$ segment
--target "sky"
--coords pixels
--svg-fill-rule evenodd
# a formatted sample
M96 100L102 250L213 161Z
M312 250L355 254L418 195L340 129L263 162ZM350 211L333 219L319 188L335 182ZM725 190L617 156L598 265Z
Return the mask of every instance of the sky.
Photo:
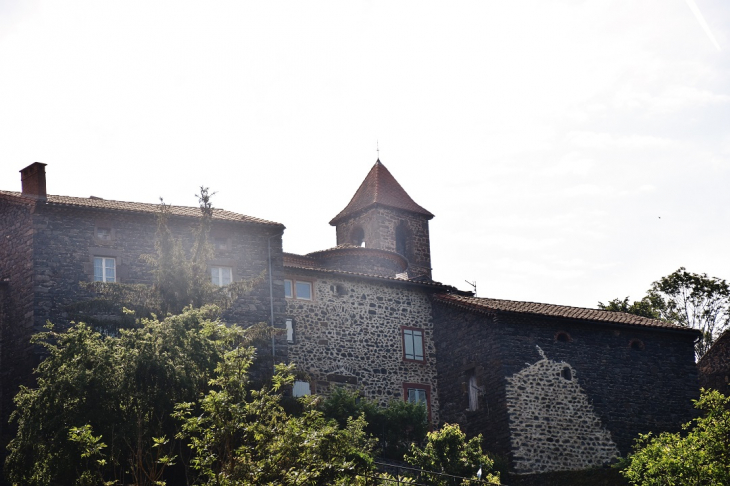
M617 297L641 298L652 282L684 266L690 271L730 280L730 3L725 0L373 1L164 2L160 1L0 1L0 190L20 190L19 170L35 161L45 162L49 194L145 202L195 206L200 185L212 188L216 207L284 223L284 251L303 254L335 246L335 230L327 223L345 207L378 157L413 199L436 216L430 223L433 278L466 290L476 281L478 296L590 307Z

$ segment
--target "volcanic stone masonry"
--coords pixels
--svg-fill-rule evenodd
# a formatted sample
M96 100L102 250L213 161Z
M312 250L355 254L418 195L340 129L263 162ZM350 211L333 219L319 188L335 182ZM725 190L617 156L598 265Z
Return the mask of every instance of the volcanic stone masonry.
M600 466L618 458L620 454L609 433L602 425L584 391L578 383L576 371L568 363L549 360L538 345L537 349L542 359L512 376L507 378L507 407L509 412L514 469L519 473L536 473L560 470L576 470Z
M327 395L332 386L352 385L366 396L385 406L390 400L402 400L404 396L404 383L423 384L430 393L430 408L432 423L438 423L438 407L435 356L431 307L428 292L406 283L382 283L338 276L317 277L289 274L290 278L313 282L313 301L288 299L287 315L293 318L295 333L294 343L289 346L289 360L309 374L317 394ZM402 326L423 329L424 363L403 360Z

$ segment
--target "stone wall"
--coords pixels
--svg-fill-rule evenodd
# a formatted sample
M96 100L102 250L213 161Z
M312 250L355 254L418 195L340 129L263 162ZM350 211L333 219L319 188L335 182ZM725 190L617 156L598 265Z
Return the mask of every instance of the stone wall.
M600 324L576 320L504 313L489 315L471 313L438 303L434 307L434 321L441 388L442 421L461 423L471 436L483 432L487 448L499 453L509 452L514 466L517 462L512 445L509 425L516 412L514 396L507 397L508 380L536 362L536 346L540 347L552 361L568 363L575 377L575 385L580 387L598 419L622 455L628 454L638 433L667 430L674 431L694 416L692 400L698 396L697 372L694 363L693 334L641 327ZM467 366L477 373L478 384L483 388L478 412L467 412L468 394L452 382L464 383L467 377ZM481 354L473 352L476 345L485 350Z
M536 348L542 359L507 378L507 402L510 418L510 429L514 468L517 473L535 473L565 470L581 470L606 464L620 456L616 446L596 415L584 391L578 383L577 372L568 363L549 360L539 347Z
M38 332L48 319L62 327L69 325L68 306L90 296L78 286L79 282L93 280L93 256L107 256L116 258L118 282L152 284L153 278L149 267L140 257L145 254L155 254L156 216L118 211L93 210L49 205L38 210L34 217L35 327ZM255 278L268 269L267 237L280 229L248 224L238 224L214 221L210 236L226 239L228 247L216 251L210 265L231 266L234 280L247 280ZM225 314L226 320L244 325L270 320L269 285L266 276L253 290L238 301ZM281 237L272 239L272 253L274 261L274 283L275 309L279 314L284 310L281 241ZM184 247L189 250L193 241L193 232L198 222L193 218L171 217L168 224L175 235L182 238ZM95 238L95 227L112 228L112 238L106 242Z
M29 384L33 362L32 346L29 341L33 327L33 297L32 248L33 230L31 220L34 201L15 201L6 199L0 196L0 287L0 346L0 434L5 435L8 431L8 418L13 406L12 399L21 384Z
M430 388L432 422L439 423L439 406L431 307L429 296L426 290L405 282L400 284L361 279L314 271L294 270L289 268L287 278L313 282L314 295L312 301L288 299L286 314L294 320L295 342L289 346L289 359L310 376L314 392L326 396L334 386L346 386L361 390L365 396L384 406L391 400L404 400L404 383L422 384ZM402 326L423 329L425 363L404 360L402 333Z
M337 244L352 243L352 234L356 228L361 227L364 231L366 248L374 248L396 252L396 231L401 224L407 236L407 243L405 256L409 263L408 276L412 278L423 276L431 277L431 263L428 219L422 215L418 215L405 211L382 207L374 207L340 223L336 226L337 236Z

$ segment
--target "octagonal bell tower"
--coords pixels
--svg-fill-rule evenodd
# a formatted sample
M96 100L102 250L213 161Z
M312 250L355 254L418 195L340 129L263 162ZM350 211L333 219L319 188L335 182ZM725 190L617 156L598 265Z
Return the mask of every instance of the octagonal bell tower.
M394 252L404 256L408 262L408 278L431 280L431 260L428 222L434 215L413 201L384 165L378 159L362 183L349 203L329 224L336 226L337 245L349 244Z

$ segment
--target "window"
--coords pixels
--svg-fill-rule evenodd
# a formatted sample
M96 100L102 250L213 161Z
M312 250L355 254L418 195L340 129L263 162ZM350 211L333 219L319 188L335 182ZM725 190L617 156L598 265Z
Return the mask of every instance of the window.
M107 241L111 241L112 239L112 232L111 228L107 227L97 227L96 230L96 237L98 240Z
M232 268L228 267L223 267L215 266L211 268L211 280L214 285L219 286L224 286L229 285L232 281Z
M431 422L430 394L431 390L430 385L412 383L403 383L404 395L404 400L410 403L422 403L426 406L427 414L427 420Z
M423 331L419 329L411 328L406 328L402 328L403 344L404 359L415 361L424 362Z
M94 281L111 283L116 281L116 262L115 258L105 257L94 257Z
M285 279L285 298L291 298L305 300L312 300L312 283L305 281L300 281Z
M353 245L361 247L365 247L365 240L364 231L361 227L357 227L353 229L351 239Z
M401 222L398 226L396 230L396 253L397 253L403 256L407 256L408 248L407 243L408 237L407 230L405 226L405 223Z
M306 396L311 394L311 391L309 382L298 380L293 383L292 396L297 397Z
M468 410L473 411L478 410L478 403L479 389L477 383L476 377L473 373L469 377L468 384L469 406Z
M228 238L222 237L214 237L213 240L213 246L215 250L224 251L228 250L229 248L228 242Z
M286 328L287 342L290 343L294 343L294 331L293 320L291 319L286 319Z

